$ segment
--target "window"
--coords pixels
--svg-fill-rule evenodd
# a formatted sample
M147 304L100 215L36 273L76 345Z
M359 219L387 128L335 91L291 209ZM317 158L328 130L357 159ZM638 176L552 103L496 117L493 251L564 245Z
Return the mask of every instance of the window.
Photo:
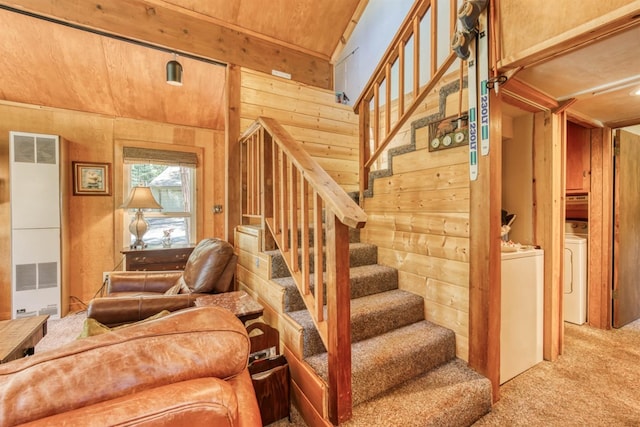
M159 150L129 147L123 147L125 194L129 194L130 189L135 186L149 186L158 203L162 206L162 210L151 210L145 211L144 215L149 225L148 230L144 237L144 241L150 246L160 246L163 235L166 231L170 231L172 243L185 244L196 241L196 199L195 195L196 169L196 153ZM134 219L135 211L125 211L124 224L128 224ZM125 241L135 242L134 238L125 227Z

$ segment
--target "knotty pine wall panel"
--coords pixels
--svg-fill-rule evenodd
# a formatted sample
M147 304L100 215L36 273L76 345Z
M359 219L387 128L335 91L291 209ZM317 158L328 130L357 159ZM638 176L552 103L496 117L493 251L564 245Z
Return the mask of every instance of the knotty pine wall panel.
M69 259L62 260L68 282L62 284L71 300L61 302L69 305L72 311L82 309L82 302L87 304L102 284L102 272L114 269L121 259L122 229L121 211L117 208L122 203L123 189L116 186L121 182L122 164L117 164L115 152L116 141L134 141L155 145L160 148L179 145L199 150L203 185L198 188L200 208L198 237L215 236L224 219L222 215L214 215L210 209L214 202L225 195L216 193L216 182L224 182L224 169L218 170L214 165L214 159L218 157L224 158L224 144L224 134L217 131L131 119L120 119L103 115L5 102L0 102L0 254L10 254L10 208L8 166L8 139L10 130L59 135L63 144L67 144L68 174L71 175L71 161L107 162L112 164L112 183L113 191L111 196L72 196L71 187L67 189L69 210L66 221L68 228L63 235L68 236ZM0 258L0 319L8 319L11 315L11 267L8 256Z
M358 136L358 118L353 112L351 107L336 103L334 93L329 91L246 69L242 69L241 86L241 131L245 130L259 116L273 117L282 125L332 177L340 185L347 191L357 191L359 187L358 180L359 167Z
M373 196L364 199L364 208L368 216L367 224L361 232L361 241L378 245L378 261L382 264L397 268L400 288L424 297L426 319L455 331L457 357L468 360L469 302L469 222L470 200L468 145L429 153L428 146L430 139L427 126L415 129L415 150L392 157L392 175L373 180ZM441 83L417 110L394 138L389 146L398 147L410 144L412 135L411 122L438 114L443 118L455 115L468 109L466 89L461 98L458 91L451 93L440 100L440 88L455 81L459 74L444 77Z

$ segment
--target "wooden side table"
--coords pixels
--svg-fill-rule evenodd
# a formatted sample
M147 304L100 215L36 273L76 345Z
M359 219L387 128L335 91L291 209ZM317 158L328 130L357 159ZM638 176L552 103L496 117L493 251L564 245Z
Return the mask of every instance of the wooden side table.
M195 246L193 245L175 245L169 248L159 247L149 247L144 249L134 248L126 248L120 251L125 255L125 271L155 271L184 270L187 261Z
M204 306L218 306L229 310L235 314L244 324L249 320L255 319L263 315L264 307L244 291L233 291L223 293L198 296L195 301L195 306L199 307Z
M35 346L47 333L47 321L50 315L39 315L41 316L26 317L13 320L8 320L0 321L0 363L8 362L32 354Z

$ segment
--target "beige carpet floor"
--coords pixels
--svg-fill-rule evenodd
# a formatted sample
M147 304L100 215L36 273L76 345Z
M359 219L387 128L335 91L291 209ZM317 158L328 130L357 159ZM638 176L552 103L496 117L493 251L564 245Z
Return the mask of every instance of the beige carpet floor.
M640 426L640 320L622 328L606 331L566 323L564 353L554 362L544 361L501 386L501 398L493 407L492 412L477 422L474 426Z
M622 328L606 331L566 323L565 332L565 352L555 362L544 361L501 386L501 398L493 407L491 412L475 423L474 426L576 426L592 427L609 426L640 426L640 320ZM269 427L302 427L306 424L294 410L291 425L286 419L275 423ZM385 411L385 407L378 407L381 414Z
M606 331L566 323L564 353L554 362L544 361L501 386L501 398L493 407L491 412L473 425L476 426L640 426L640 320L622 328ZM59 320L49 320L48 333L36 347L36 352L58 347L75 339L82 329L85 313L78 313ZM306 426L299 415L293 410L291 425L285 418L270 427L289 427ZM380 407L382 413L386 408Z

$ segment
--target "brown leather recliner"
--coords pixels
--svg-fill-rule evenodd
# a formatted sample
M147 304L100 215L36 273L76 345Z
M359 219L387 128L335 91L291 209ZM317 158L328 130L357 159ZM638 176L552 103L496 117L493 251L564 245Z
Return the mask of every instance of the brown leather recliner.
M232 245L226 241L215 238L201 240L195 247L187 261L184 271L168 272L121 271L110 272L106 296L92 299L88 307L88 317L108 326L115 326L145 319L163 310L174 311L193 306L196 298L202 294L221 293L233 290L233 283L237 262Z
M256 427L262 425L258 404L247 367L250 345L248 334L242 323L230 312L221 308L208 306L183 310L161 318L75 341L58 348L0 365L0 426L122 425L141 426L222 426Z

